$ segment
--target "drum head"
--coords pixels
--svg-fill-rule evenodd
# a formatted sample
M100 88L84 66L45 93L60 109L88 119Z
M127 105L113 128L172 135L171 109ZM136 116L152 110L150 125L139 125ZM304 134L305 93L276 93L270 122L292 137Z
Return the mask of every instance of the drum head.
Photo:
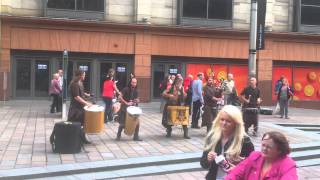
M127 108L127 112L132 115L141 115L142 113L142 109L138 107L134 106L130 106Z
M87 111L94 112L99 112L104 111L104 107L99 105L93 105L89 107L87 106L86 106L83 108Z

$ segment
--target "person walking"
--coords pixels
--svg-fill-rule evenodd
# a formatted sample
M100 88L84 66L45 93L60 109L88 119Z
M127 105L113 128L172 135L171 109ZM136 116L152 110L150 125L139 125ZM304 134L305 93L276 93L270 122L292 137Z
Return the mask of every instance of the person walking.
M61 69L59 69L57 73L58 73L59 77L59 85L61 89L61 92L58 97L58 103L57 112L61 112L62 110L62 96L64 92L63 90L64 86L64 84L67 82L64 82L65 80L63 76L63 70ZM67 95L65 94L64 94L65 96Z
M191 128L195 128L199 129L198 121L200 117L200 109L202 105L204 102L202 92L202 80L204 76L205 75L201 72L200 71L197 75L197 79L193 81L192 86L192 100L193 104L192 119Z
M289 99L293 96L293 92L291 88L289 87L288 80L285 78L283 78L281 86L279 87L277 99L279 103L280 107L280 118L286 117L284 118L289 119L288 112Z
M206 137L204 151L200 161L202 167L209 170L206 176L206 180L222 180L230 169L232 165L233 166L239 163L240 161L249 156L252 151L254 151L254 146L249 137L245 133L243 124L242 115L241 111L237 107L230 105L225 105L218 114L213 123L212 128ZM218 159L223 160L221 164ZM225 166L227 163L230 167Z
M243 113L243 117L245 128L247 134L249 129L253 124L254 128L253 135L256 136L258 131L258 110L259 106L262 101L260 97L260 91L257 86L257 82L256 78L252 77L250 79L249 86L248 86L242 90L241 95L240 93L243 104L242 109Z
M115 72L114 69L109 69L107 77L105 81L104 82L103 89L102 98L105 104L105 108L104 121L105 123L110 122L113 120L112 103L113 103L112 100L113 99L115 95L114 92L115 92L115 90L118 95L120 93L117 87L115 82L113 81Z

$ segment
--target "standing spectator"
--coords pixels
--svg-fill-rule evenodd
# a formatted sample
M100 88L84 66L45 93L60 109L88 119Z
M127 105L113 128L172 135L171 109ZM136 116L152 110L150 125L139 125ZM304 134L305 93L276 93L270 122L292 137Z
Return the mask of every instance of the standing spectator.
M243 159L249 156L254 149L254 147L249 137L245 134L243 123L241 111L237 107L230 105L225 105L218 114L213 123L213 127L212 128L206 137L204 151L200 163L202 167L210 170L206 176L206 180L222 180L227 173L229 169L225 167L221 164L217 164L215 160L217 156L218 157L224 156L226 161L234 165L239 163Z
M58 70L59 78L59 83L61 90L61 92L58 97L58 103L57 112L61 112L62 110L62 96L64 92L63 87L64 89L64 84L66 84L66 82L64 82L65 80L63 76L63 70L61 69ZM66 94L63 95L66 96Z
M69 86L70 90L70 97L71 99L70 106L68 114L68 121L71 121L80 122L83 127L84 123L84 112L85 114L84 106L86 106L90 107L92 104L89 102L85 100L85 98L90 96L90 94L84 92L84 89L83 82L85 78L85 72L81 70L77 70L74 75L72 81L71 81ZM86 144L90 144L90 143L86 138L85 134L83 133L81 139L82 137L82 141Z
M291 88L289 87L288 80L285 78L283 78L281 85L279 88L278 93L277 99L279 103L280 107L280 116L282 119L284 115L286 119L289 119L288 114L288 106L290 97L294 96L293 95L293 92Z
M281 75L279 79L279 81L278 79L275 85L274 90L275 95L278 95L279 91L279 89L282 85L284 77L285 79L284 75Z
M198 121L200 117L200 109L201 107L204 102L202 92L202 81L204 74L201 72L200 71L197 75L198 79L194 80L192 84L192 98L193 106L192 119L191 128L195 128L199 129Z
M257 82L256 78L252 77L251 76L249 86L243 89L243 90L240 95L243 102L242 110L243 112L243 117L245 128L246 133L248 133L248 129L253 125L254 126L254 130L253 135L255 136L257 135L258 127L258 108L261 102L260 93L260 91L257 86L256 87Z
M59 84L59 75L60 74L56 73L54 74L53 75L53 80L52 78L51 83L49 91L50 96L52 96L52 102L51 106L50 113L54 113L60 109L58 109L59 103L58 105L59 101L59 97L62 91L61 86Z
M224 103L225 105L233 103L231 101L232 92L233 93L234 93L235 83L233 79L233 74L231 74L229 73L227 77L227 81L226 79L223 83L224 97Z
M117 88L116 84L113 80L115 72L114 69L109 69L107 77L105 81L104 82L103 89L102 98L105 104L105 114L104 121L105 123L110 122L113 120L112 107L112 99L113 99L115 95L114 92L118 93L119 95L119 91Z
M189 107L189 115L191 115L192 99L192 85L193 77L190 73L184 80L184 84L183 82L184 88L185 93L186 91L187 96L185 100L185 105Z
M249 180L264 180L268 179L285 180L298 180L296 165L293 159L288 156L290 149L288 141L282 133L273 131L274 132L268 132L263 135L261 145L261 152L252 152L248 158L243 161L234 168L231 171L224 180L236 180L240 179Z
M281 75L279 80L277 80L277 81L274 88L274 93L277 97L279 93L279 89L282 85L282 80L285 78L284 75ZM280 114L280 107L279 100L277 100L276 109L275 107L274 114Z
M169 113L167 109L168 106L181 106L185 103L184 102L186 96L186 92L185 94L182 84L183 84L183 79L177 77L172 85L170 89L164 91L163 93L163 97L167 99L167 100L163 113L162 121L162 125L166 128L166 133L167 131L166 137L171 137L172 130L172 126L168 121L168 117ZM184 137L186 139L190 139L190 137L188 135L188 129L187 125L183 125Z
M209 132L212 126L213 121L216 117L218 110L218 106L217 102L222 100L222 92L220 88L217 88L213 82L213 78L211 75L208 79L207 83L204 88L203 90L204 106L203 110L204 110L202 118L202 126L207 126L207 132Z

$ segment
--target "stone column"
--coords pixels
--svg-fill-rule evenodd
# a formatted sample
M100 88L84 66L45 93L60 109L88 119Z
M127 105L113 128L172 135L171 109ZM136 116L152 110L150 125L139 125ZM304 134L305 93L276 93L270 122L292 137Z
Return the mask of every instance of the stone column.
M151 83L151 36L152 35L147 32L140 32L136 34L135 41L135 48L134 69L134 73L137 78L138 82L138 88L140 99L141 101L146 102L150 101Z
M149 23L151 19L152 9L152 5L151 7L152 0L136 0L135 4L136 12L136 22L139 23Z
M272 86L272 70L273 66L272 51L272 41L270 40L266 40L265 45L265 50L260 50L258 53L258 59L257 64L258 64L257 68L258 86L260 90L260 94L263 101L262 105L273 105L272 100L273 87Z

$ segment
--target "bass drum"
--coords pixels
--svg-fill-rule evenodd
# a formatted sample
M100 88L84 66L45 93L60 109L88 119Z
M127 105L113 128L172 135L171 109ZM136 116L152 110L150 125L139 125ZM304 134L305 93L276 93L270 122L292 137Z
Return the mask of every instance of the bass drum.
M85 111L84 130L87 133L101 133L104 128L104 107L99 105L93 105L89 107L87 106L84 107Z
M141 108L134 106L129 106L127 109L126 115L125 126L124 132L125 134L130 136L133 135L134 132L136 127L139 122L139 117L142 113L142 112Z

